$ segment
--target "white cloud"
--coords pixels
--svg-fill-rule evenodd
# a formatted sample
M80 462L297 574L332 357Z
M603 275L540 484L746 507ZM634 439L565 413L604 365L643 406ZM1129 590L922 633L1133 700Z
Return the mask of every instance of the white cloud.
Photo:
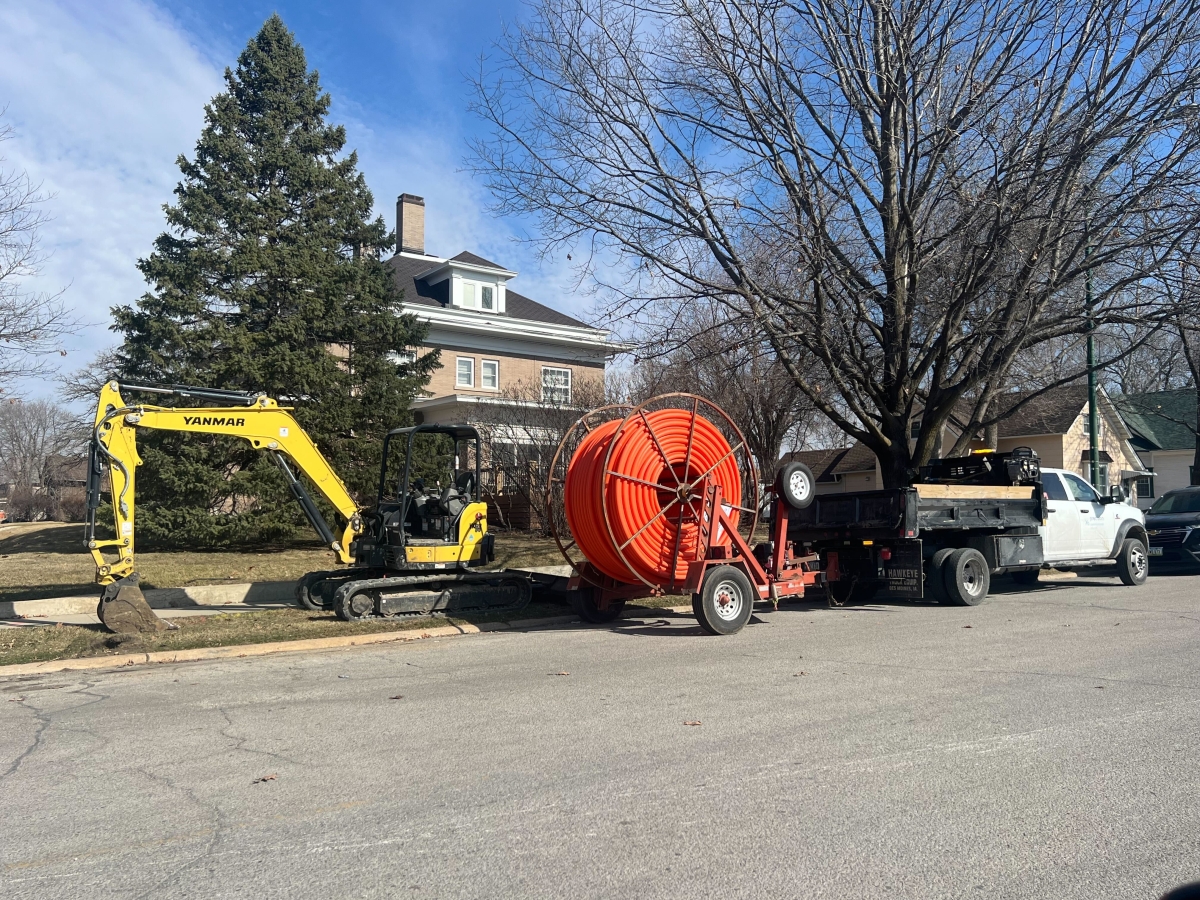
M66 370L83 366L96 351L114 343L108 328L110 306L133 302L145 289L135 260L146 255L164 223L162 209L180 175L174 161L180 152L190 152L203 124L203 105L222 87L221 72L156 7L128 0L100 4L62 0L7 0L0 8L0 103L17 133L5 146L8 167L24 168L53 197L45 206L53 219L42 232L43 247L51 253L38 287L49 292L67 286L65 299L90 325L66 347L71 351L61 363ZM26 385L25 394L50 396L54 384Z
M0 106L17 133L4 147L9 167L23 168L53 196L46 207L53 220L43 231L43 245L51 254L37 289L52 292L66 286L65 298L89 324L68 346L69 356L59 361L64 371L79 368L116 339L108 329L111 306L133 303L146 289L135 262L148 254L164 223L162 205L172 201L179 174L175 161L180 152L190 156L203 125L203 106L223 87L222 70L235 59L213 59L228 52L202 46L173 19L148 1L120 0L99 4L85 0L6 0L0 7ZM515 225L494 219L487 211L489 196L470 174L462 171L465 147L459 110L448 110L440 122L425 115L380 117L344 95L335 95L331 119L347 124L349 149L358 149L361 168L374 192L379 213L393 226L395 196L404 191L423 195L427 202L427 250L448 255L467 249L519 271L515 290L569 313L584 317L590 304L588 296L576 292L570 262L539 260L533 248L516 240ZM57 385L46 382L18 386L26 396L53 396ZM309 64L320 69L321 60L310 55Z

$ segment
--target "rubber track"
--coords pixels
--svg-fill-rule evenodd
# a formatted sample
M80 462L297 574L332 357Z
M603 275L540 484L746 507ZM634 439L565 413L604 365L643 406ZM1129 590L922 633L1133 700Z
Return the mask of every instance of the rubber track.
M459 584L498 583L506 580L525 581L521 577L503 573L447 573L434 575L393 577L349 582L339 587L335 594L332 608L336 610L348 594L355 594L364 591L407 587L414 591L423 589L430 590L449 584ZM391 619L453 616L474 612L493 612L500 613L518 611L529 604L533 588L530 583L528 593L520 603L507 606L486 606L454 609L448 613L443 611L422 611L402 612L386 616L374 615L356 617L355 622L370 619ZM401 594L407 592L402 590L388 590L387 593Z

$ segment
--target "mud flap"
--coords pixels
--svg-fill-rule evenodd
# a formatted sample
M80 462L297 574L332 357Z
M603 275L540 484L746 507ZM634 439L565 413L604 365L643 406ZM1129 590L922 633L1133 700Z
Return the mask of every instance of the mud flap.
M135 573L105 586L97 608L97 614L102 624L110 631L117 634L135 634L161 632L179 627L160 620L149 606L139 586L139 576Z

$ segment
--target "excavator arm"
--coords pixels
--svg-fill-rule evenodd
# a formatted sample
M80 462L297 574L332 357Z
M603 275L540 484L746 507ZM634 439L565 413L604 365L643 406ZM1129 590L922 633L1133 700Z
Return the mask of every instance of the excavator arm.
M109 381L100 392L90 450L86 544L97 566L96 582L107 586L134 573L136 468L141 462L135 443L138 428L235 436L246 440L250 445L272 455L311 524L342 563L351 563L350 542L363 531L360 509L326 459L288 409L269 397L238 392L174 386L143 386ZM215 407L165 407L126 403L120 391L150 393L227 404ZM101 487L104 470L108 471L116 538L99 540L95 536L95 515L101 501ZM336 536L292 467L307 477L347 522L340 536ZM105 551L117 553L117 561L106 559Z

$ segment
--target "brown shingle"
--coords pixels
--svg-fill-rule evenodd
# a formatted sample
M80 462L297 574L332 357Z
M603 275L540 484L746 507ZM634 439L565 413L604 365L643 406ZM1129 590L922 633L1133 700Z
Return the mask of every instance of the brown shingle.
M1052 389L1031 400L1021 408L1003 418L999 423L999 437L1016 437L1049 434L1063 434L1068 431L1087 403L1087 384L1069 384ZM997 400L1010 410L1031 392L1003 396Z

